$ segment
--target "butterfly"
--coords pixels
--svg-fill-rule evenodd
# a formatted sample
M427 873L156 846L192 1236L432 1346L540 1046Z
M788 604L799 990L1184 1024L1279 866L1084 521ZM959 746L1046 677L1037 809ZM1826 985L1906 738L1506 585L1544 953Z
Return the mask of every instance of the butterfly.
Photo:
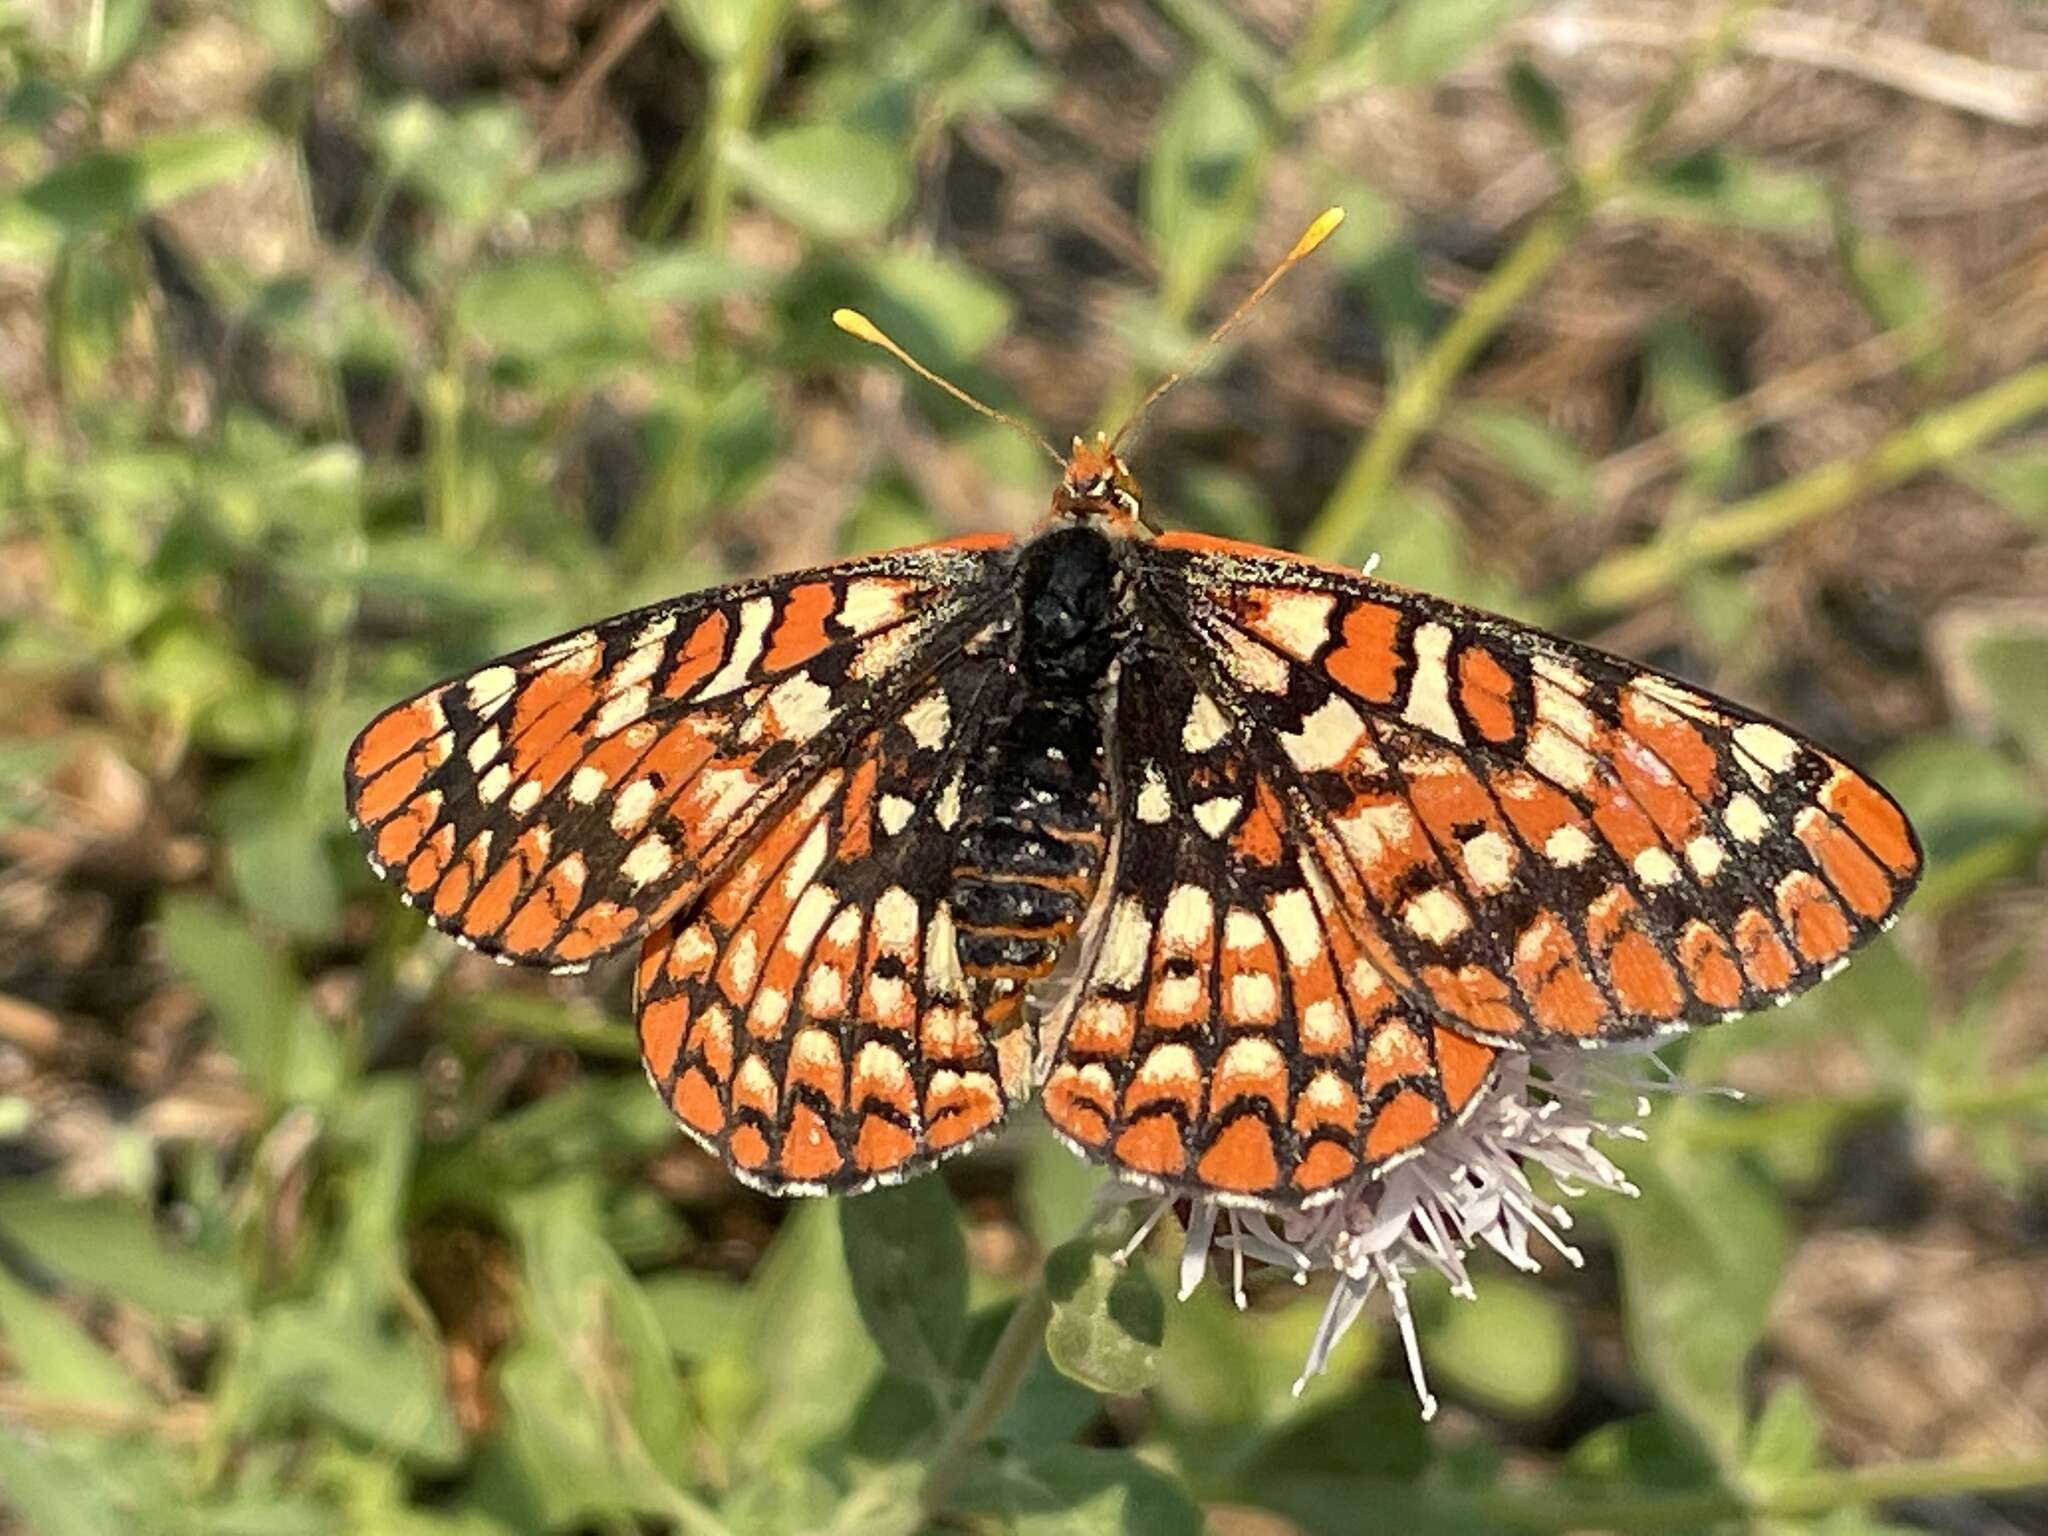
M445 680L373 718L346 755L346 804L375 869L438 929L499 960L573 972L635 944L637 1026L646 1075L685 1129L749 1185L777 1194L854 1192L909 1177L984 1140L1032 1094L1070 1147L1141 1185L1268 1209L1306 1208L1414 1154L1479 1100L1504 1053L1651 1039L1784 1001L1830 975L1895 917L1920 875L1923 853L1901 808L1867 776L1779 723L1628 660L1365 574L1222 538L1155 530L1114 437L1074 438L1044 521L1028 536L974 535L690 594L578 629ZM1327 214L1215 337L1335 225ZM857 314L839 322L951 391Z

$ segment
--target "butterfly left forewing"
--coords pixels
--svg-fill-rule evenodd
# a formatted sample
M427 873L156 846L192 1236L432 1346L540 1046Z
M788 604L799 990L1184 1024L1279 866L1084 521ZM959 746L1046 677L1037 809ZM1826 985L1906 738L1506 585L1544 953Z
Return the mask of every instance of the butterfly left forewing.
M702 592L600 622L485 664L384 711L362 731L345 759L347 807L375 867L440 929L498 958L573 970L632 940L687 900L857 733L862 710L887 704L970 634L991 594L992 554L1005 540L979 540L919 548Z
M1387 947L1382 967L1409 1001L1495 1043L1626 1038L1721 1019L1794 994L1820 979L1893 918L1920 874L1919 846L1898 806L1864 775L1781 726L1649 669L1475 610L1269 551L1191 535L1166 535L1147 551L1147 602L1203 656L1218 707L1276 746L1294 833L1324 854L1341 899L1372 918Z

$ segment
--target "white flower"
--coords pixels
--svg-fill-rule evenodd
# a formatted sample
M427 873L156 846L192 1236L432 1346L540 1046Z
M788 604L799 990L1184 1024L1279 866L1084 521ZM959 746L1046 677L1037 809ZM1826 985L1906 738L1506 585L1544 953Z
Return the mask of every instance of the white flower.
M1502 1055L1494 1080L1461 1123L1434 1136L1413 1156L1380 1174L1359 1179L1338 1199L1307 1212L1265 1215L1199 1196L1188 1203L1180 1272L1180 1297L1189 1297L1209 1271L1213 1249L1230 1253L1230 1291L1242 1308L1247 1260L1287 1270L1299 1284L1323 1270L1336 1278L1295 1392L1326 1367L1332 1352L1378 1288L1387 1292L1425 1420L1434 1416L1438 1405L1427 1383L1407 1295L1408 1276L1427 1269L1443 1275L1456 1298L1474 1295L1466 1260L1482 1245L1524 1272L1536 1272L1545 1250L1577 1267L1583 1256L1562 1236L1573 1224L1568 1208L1541 1200L1527 1176L1531 1165L1542 1167L1568 1199L1592 1189L1633 1196L1636 1188L1595 1143L1596 1136L1644 1139L1638 1121L1651 1111L1647 1090L1683 1091L1662 1063L1647 1050L1574 1050ZM1105 1199L1153 1204L1122 1252L1133 1253L1179 1198L1117 1183L1105 1191ZM1633 1093L1633 1117L1617 1124L1595 1114L1595 1096L1620 1087Z

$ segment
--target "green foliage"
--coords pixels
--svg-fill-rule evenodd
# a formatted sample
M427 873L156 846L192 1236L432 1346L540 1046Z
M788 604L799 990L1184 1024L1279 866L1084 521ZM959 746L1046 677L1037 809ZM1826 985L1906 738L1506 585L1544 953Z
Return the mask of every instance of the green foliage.
M1116 418L1229 306L1286 219L1340 201L1350 220L1287 290L1352 343L1296 358L1287 409L1314 407L1330 366L1369 399L1277 443L1262 384L1229 376L1210 398L1213 457L1166 453L1153 487L1168 523L1381 563L1382 576L1528 618L1570 606L1517 578L1644 552L1613 545L1723 516L1777 473L1772 419L1741 420L1756 360L1681 283L1614 351L1612 396L1641 442L1597 462L1580 411L1467 374L1580 336L1569 307L1498 347L1508 323L1596 223L1650 245L1739 241L1754 267L1829 266L1848 312L1897 340L1904 391L1927 401L1977 375L1933 241L1867 228L1828 172L1733 142L1613 141L1611 85L1583 100L1571 59L1528 48L1525 0L1338 0L1277 31L1216 0L1163 0L1111 48L1165 60L1138 143L1091 142L1104 76L1059 53L1060 11L891 0L869 7L673 0L641 16L668 72L646 138L555 116L599 44L498 90L455 90L391 52L425 4L366 28L321 0L0 7L0 226L10 339L0 398L0 680L23 729L0 740L5 923L46 896L63 944L0 977L9 991L0 1151L23 1175L0 1187L0 1518L52 1536L500 1536L529 1531L1178 1533L1284 1517L1305 1532L1711 1528L1879 1532L1883 1497L1830 1463L1825 1396L1757 1380L1791 1246L1857 1125L1935 1136L1993 1189L2032 1194L2048 1079L2012 1065L2010 1020L2028 995L2023 946L1948 956L1935 917L2026 905L2048 837L2048 633L2022 600L1935 627L1950 723L1894 742L1875 765L1912 810L1932 865L1915 917L1825 990L1690 1048L1693 1075L1767 1075L1755 1100L1664 1103L1628 1164L1642 1192L1581 1224L1585 1279L1478 1264L1474 1300L1416 1284L1416 1322L1449 1423L1421 1424L1398 1351L1368 1320L1296 1391L1325 1292L1253 1268L1246 1311L1212 1283L1175 1303L1162 1240L1122 1261L1091 1170L1033 1126L947 1180L772 1207L711 1172L642 1081L616 978L571 990L474 967L371 884L338 807L341 754L374 707L516 643L751 568L944 537L966 504L1039 501L1047 468L1031 445L917 386L885 411L874 358L827 323L849 304L995 405L1014 405L1024 358L1097 381L1097 346L1131 353L1102 410ZM1790 580L1753 571L1795 525L1790 515L1623 574L1629 637L1684 638L1701 676L1765 680ZM1345 120L1438 97L1491 123L1457 149L1460 211L1488 135L1553 179L1555 200L1498 228L1457 231L1414 199L1416 169L1343 153ZM1069 244L1123 221L1111 258L1139 268L1107 331L1025 337L1086 263L998 277L975 186L996 158ZM1938 439L1902 469L1985 498L2016 546L2048 530L2048 456L1990 434L2039 410L2020 396L2007 417ZM1484 548L1465 489L1478 480L1541 504L1545 549ZM1878 482L1859 469L1823 485L1822 512L1842 515ZM1105 165L1097 203L1067 195Z

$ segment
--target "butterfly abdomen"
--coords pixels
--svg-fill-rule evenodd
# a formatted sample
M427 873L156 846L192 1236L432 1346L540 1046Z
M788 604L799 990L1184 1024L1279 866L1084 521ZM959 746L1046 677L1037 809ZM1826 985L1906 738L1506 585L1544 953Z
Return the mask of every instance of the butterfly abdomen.
M1034 540L1021 559L1016 692L1010 715L988 742L975 794L963 811L952 902L961 965L969 976L1021 985L1049 972L1085 909L1101 870L1104 846L1103 709L1105 682L1120 639L1111 543L1092 530L1075 525Z

